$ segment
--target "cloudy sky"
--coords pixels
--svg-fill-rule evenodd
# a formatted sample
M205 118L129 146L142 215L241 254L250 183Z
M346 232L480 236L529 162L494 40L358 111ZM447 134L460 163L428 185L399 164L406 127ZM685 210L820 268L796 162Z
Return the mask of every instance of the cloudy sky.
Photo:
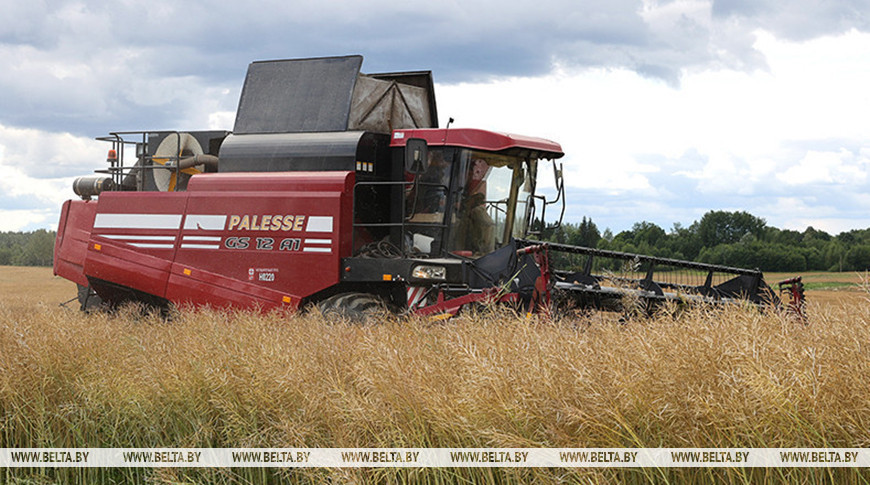
M645 219L669 230L675 222L686 226L710 210L746 210L779 228L802 230L809 225L833 233L870 226L870 0L726 0L556 0L430 1L271 0L262 2L159 0L0 0L5 19L0 28L0 231L55 228L61 201L72 197L71 180L103 166L108 145L92 140L111 131L151 129L231 129L247 65L253 60L364 54L363 72L433 70L441 125L453 116L456 126L484 128L549 138L562 143L568 200L567 221L590 217L601 227L617 232Z

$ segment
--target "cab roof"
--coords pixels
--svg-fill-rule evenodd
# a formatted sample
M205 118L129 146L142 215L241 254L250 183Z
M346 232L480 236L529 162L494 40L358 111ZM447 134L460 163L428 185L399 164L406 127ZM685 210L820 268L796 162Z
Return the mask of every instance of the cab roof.
M557 159L564 155L560 144L546 139L468 128L416 129L394 130L391 139L391 147L401 147L406 145L408 139L416 138L425 140L429 146L455 146L493 152L503 152L536 158Z

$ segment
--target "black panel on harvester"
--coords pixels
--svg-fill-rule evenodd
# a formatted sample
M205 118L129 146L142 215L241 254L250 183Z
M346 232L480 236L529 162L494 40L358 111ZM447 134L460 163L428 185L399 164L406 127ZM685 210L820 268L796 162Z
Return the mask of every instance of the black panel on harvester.
M386 168L389 152L389 135L357 131L341 132L308 133L253 134L240 136L232 135L226 138L221 148L221 157L220 172L245 172L306 171L355 171L357 162L373 162L377 168Z
M338 57L275 61L255 62L250 65L241 96L234 128L234 134L252 134L273 133L343 131L347 129L354 88L363 59L359 56Z

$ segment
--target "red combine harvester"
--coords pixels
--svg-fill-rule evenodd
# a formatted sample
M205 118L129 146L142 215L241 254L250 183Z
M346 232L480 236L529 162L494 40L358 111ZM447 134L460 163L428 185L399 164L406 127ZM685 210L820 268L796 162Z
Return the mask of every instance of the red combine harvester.
M665 301L716 303L744 301L763 306L780 304L758 271L539 242L527 239L544 226L546 207L564 203L559 144L544 139L463 128L439 128L431 72L360 74L361 56L342 57L258 62L250 64L232 133L220 131L186 132L154 131L114 133L101 139L111 143L107 169L75 181L74 190L81 200L67 200L62 209L55 248L54 273L78 284L81 309L127 302L264 309L318 305L322 311L360 317L375 308L431 315L452 315L468 304L507 300L532 311L553 306L623 311L629 296L649 311ZM557 195L551 201L535 192L539 167L552 160ZM568 264L563 270L550 267L556 253Z

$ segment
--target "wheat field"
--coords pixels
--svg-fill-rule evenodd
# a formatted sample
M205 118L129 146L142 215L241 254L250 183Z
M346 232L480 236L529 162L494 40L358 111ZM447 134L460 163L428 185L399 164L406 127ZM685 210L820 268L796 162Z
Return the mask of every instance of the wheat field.
M115 314L81 314L74 305L58 306L75 295L75 285L51 276L50 269L0 267L0 428L3 447L561 447L870 447L870 293L860 288L809 291L807 326L775 312L761 313L751 308L697 309L622 322L607 313L550 320L522 317L496 307L435 324L420 318L385 317L376 326L326 322L319 314L261 314L181 309L166 319L128 307ZM6 469L0 477L3 483L530 483L834 483L868 483L870 476L864 470L762 469L394 469Z

